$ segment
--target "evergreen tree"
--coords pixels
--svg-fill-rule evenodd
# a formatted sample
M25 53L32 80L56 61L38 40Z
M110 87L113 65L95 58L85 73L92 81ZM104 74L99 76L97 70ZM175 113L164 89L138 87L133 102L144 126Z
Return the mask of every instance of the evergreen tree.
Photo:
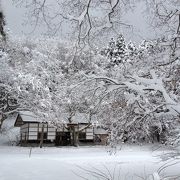
M120 64L121 62L125 60L126 54L126 45L125 40L123 35L119 35L119 36L116 41L112 38L111 39L108 45L108 48L107 48L102 51L101 50L101 54L107 56L110 61L110 63L112 66Z
M119 57L124 58L126 52L124 51L126 51L126 47L125 40L123 35L121 35L117 38L115 52L114 53L115 57Z
M6 34L4 28L4 27L6 24L4 14L2 10L0 10L0 33L2 37L2 40L5 41L6 41ZM1 5L0 4L0 6L1 6Z

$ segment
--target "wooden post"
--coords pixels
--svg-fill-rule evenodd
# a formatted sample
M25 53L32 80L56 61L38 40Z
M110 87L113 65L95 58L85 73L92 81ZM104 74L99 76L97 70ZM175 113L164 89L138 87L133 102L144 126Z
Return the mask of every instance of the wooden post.
M42 123L42 128L40 140L40 145L39 145L41 149L43 147L44 135L44 123Z
M75 128L75 145L76 147L79 146L79 122L77 125L77 132Z
M74 125L71 126L72 134L72 146L76 145L75 144L75 132Z

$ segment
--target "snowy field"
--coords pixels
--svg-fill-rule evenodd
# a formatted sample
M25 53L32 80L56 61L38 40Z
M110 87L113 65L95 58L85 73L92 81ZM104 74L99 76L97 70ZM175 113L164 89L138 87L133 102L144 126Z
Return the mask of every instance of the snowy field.
M117 148L116 153L110 154L107 147L98 146L92 147L62 147L58 148L54 147L38 148L33 148L31 156L29 158L30 147L0 146L0 160L1 164L0 173L0 180L79 180L84 179L92 180L99 179L95 176L99 174L101 175L108 174L105 176L110 176L109 179L118 180L132 180L141 179L146 177L150 174L156 172L159 167L160 167L167 162L162 162L159 156L168 153L172 152L173 150L165 148L158 148L154 146L153 147L149 145L143 146L139 146L125 145L125 146ZM180 174L180 164L176 164L172 166L165 168L166 169L160 173L164 177L168 175L175 175ZM176 161L170 162L170 164L175 162Z

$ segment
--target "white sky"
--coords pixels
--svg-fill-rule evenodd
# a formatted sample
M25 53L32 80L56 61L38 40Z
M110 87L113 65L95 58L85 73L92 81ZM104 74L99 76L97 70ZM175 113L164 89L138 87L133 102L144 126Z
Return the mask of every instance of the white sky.
M23 7L17 7L13 4L12 0L2 0L2 5L6 16L6 20L8 29L10 29L10 33L14 36L21 37L22 35L29 36L38 36L46 32L45 31L43 27L44 26L37 27L34 33L28 34L32 31L33 27L29 24L25 25L26 15L25 17L26 9ZM133 34L131 31L127 31L123 32L127 40L131 40L136 42L140 42L143 39L150 39L154 37L155 33L154 31L150 30L149 26L146 22L146 20L143 16L143 10L144 12L143 4L138 4L138 5L133 13L128 13L125 18L127 22L128 23L133 25L134 29ZM64 29L64 32L68 30ZM62 38L62 33L61 36Z

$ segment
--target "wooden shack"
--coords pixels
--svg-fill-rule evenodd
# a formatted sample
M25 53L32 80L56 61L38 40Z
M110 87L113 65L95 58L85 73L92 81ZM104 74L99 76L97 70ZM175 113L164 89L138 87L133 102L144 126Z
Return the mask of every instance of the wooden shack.
M29 111L21 111L19 112L14 125L16 127L20 127L20 142L23 143L38 143L40 140L42 132L43 132L44 135L43 136L44 142L53 142L55 138L56 134L56 128L53 127L48 125L48 123L43 122L33 113Z
M39 143L43 132L43 142L46 143L51 143L57 146L70 145L73 139L73 133L69 130L73 128L75 132L78 132L78 140L83 143L89 142L93 142L94 140L94 129L92 125L88 121L87 115L83 113L77 113L77 114L73 116L72 121L70 124L68 121L68 115L67 113L61 114L63 115L59 118L61 122L65 122L63 123L61 128L54 127L45 122L43 122L33 113L29 111L20 111L17 116L14 126L16 127L20 127L20 142L22 145L30 143Z

